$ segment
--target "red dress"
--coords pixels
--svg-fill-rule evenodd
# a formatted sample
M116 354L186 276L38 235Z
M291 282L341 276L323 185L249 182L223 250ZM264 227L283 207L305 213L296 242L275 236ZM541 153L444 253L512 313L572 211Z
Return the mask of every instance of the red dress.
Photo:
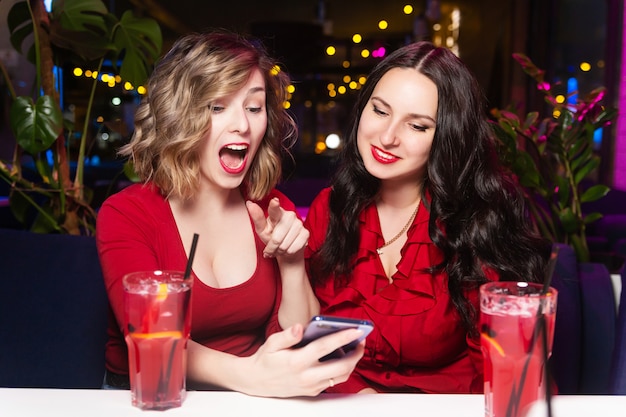
M143 270L185 270L187 257L169 204L155 187L145 187L136 183L107 199L99 211L96 231L98 248L106 286L113 313L110 317L108 333L109 337L105 353L107 370L124 375L128 375L128 354L122 331L124 318L122 277L129 272ZM246 281L237 286L219 289L208 286L194 276L192 292L192 316L191 339L214 349L240 356L248 356L254 353L270 334L280 330L277 315L281 297L281 282L276 260L262 257L264 245L255 233L257 252L257 268L253 275ZM271 198L278 197L284 210L295 210L294 204L278 191L274 191L258 204L265 210Z
M483 393L483 364L479 341L468 336L448 294L446 273L430 274L423 270L441 261L443 255L428 237L428 210L421 204L413 223L408 230L408 238L402 250L402 258L390 285L376 251L384 242L375 205L370 205L360 215L360 227L361 241L352 275L347 285L336 289L332 277L323 285L313 288L320 301L322 314L369 319L374 323L374 331L367 337L364 356L347 382L337 385L328 391L353 393L369 386L380 392L471 393ZM310 261L311 254L320 248L325 238L328 221L328 204L330 189L324 189L313 202L305 223L311 234L305 254L309 274L311 274ZM467 295L478 309L478 289Z

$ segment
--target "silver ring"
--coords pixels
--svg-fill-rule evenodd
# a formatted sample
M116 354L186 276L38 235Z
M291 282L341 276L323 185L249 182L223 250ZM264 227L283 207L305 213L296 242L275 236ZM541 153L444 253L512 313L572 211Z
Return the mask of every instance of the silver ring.
M334 387L335 383L333 378L330 378L329 381L329 386L330 388Z

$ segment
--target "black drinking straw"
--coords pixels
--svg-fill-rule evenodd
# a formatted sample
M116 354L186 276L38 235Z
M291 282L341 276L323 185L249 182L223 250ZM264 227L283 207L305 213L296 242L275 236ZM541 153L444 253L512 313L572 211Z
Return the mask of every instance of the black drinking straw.
M157 392L157 395L163 395L167 392L168 384L174 357L175 349L178 339L175 339L173 343L168 362L166 374L160 374ZM197 233L194 233L187 264L186 269L184 273L183 280L189 279L192 269L193 261L195 254L197 243L199 236Z
M551 397L551 384L550 373L548 367L548 353L547 330L545 316L543 312L545 300L545 297L549 291L553 274L555 269L559 250L558 245L553 245L552 251L545 271L544 280L541 295L540 303L536 314L537 318L527 358L523 368L518 387L513 386L506 414L507 417L511 417L516 415L518 411L520 396L523 389L528 368L535 342L540 335L542 339L542 352L544 364L545 392L547 411L547 417L552 417Z
M551 376L548 365L548 342L547 327L544 314L541 314L540 321L541 319L542 341L542 349L544 364L545 388L545 395L547 410L547 416L552 417L552 406L551 401L552 397L551 384ZM559 249L560 249L558 245L553 245L552 251L548 263L544 280L544 285L542 291L542 296L546 296L549 291L552 279L556 266ZM545 299L542 297L539 309L542 309Z
M197 243L199 236L197 233L194 233L187 264L183 279L187 279L189 278L191 274L193 261L195 254Z

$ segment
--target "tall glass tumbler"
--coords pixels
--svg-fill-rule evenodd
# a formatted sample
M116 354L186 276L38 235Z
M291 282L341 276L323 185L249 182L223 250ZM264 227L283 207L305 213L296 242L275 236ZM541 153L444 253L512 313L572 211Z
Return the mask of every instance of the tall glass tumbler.
M146 410L162 410L182 406L186 392L186 355L191 323L191 295L192 279L184 279L183 271L156 271L132 272L123 278L125 294L125 317L126 321L125 337L129 354L129 370L132 404L137 407Z
M481 343L484 360L485 417L522 417L530 404L545 397L546 383L544 376L544 368L551 353L555 322L557 302L557 291L552 287L542 295L543 285L522 282L492 282L480 286L480 321Z

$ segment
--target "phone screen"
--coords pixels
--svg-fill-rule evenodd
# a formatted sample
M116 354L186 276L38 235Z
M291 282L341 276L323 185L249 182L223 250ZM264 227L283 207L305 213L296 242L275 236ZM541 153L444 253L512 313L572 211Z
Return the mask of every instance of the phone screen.
M312 341L324 336L343 330L353 328L357 328L363 331L363 335L357 339L349 343L327 355L321 358L320 361L323 361L342 357L355 348L373 329L373 324L370 320L357 319L329 316L314 316L305 329L302 341L295 345L294 348L305 346Z

